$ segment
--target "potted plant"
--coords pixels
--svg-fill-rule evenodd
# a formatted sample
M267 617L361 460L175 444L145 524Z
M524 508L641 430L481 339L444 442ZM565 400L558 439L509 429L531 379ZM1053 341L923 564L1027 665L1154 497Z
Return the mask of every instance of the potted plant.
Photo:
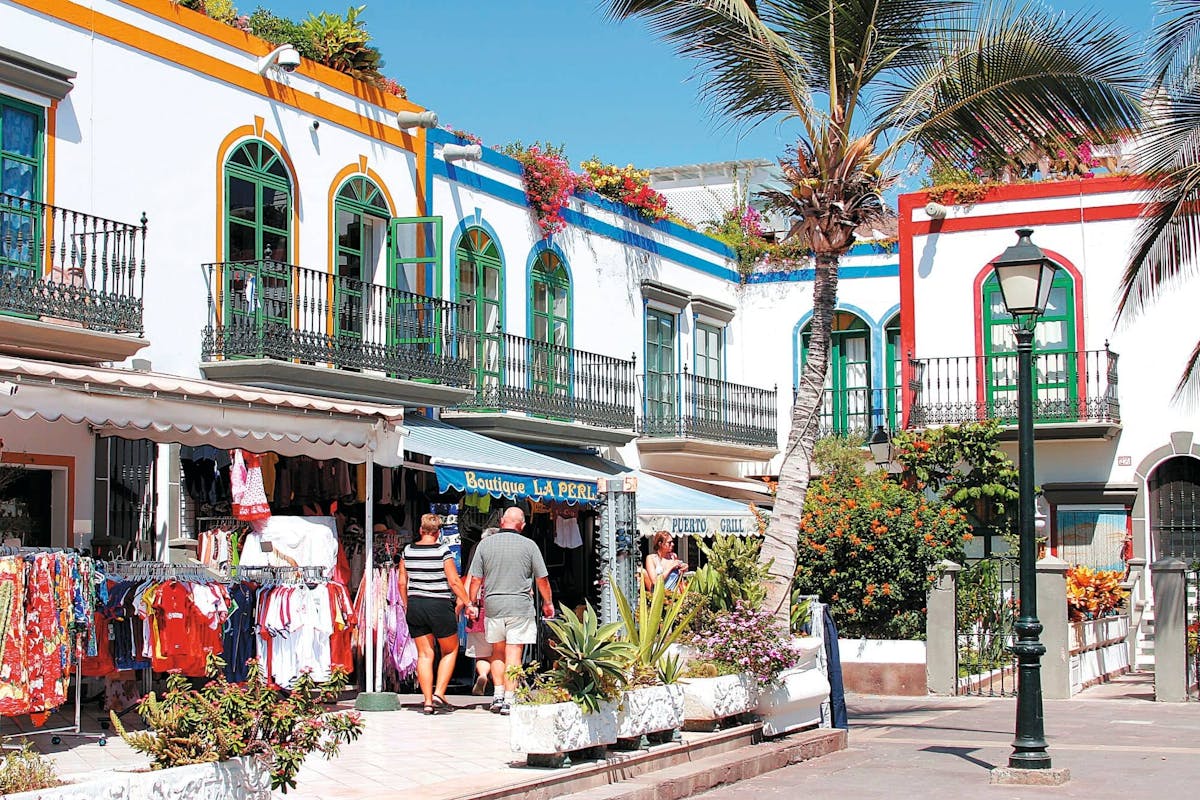
M546 621L554 637L551 646L557 657L550 671L531 679L525 672L510 717L510 743L513 751L526 754L529 765L560 766L569 764L569 753L616 743L617 704L633 648L629 643L619 639L620 623L600 625L594 609L588 604L581 619L565 606L561 606L561 617Z
M625 640L634 648L618 714L618 740L640 744L642 736L654 735L659 738L666 738L683 725L684 717L683 687L677 682L681 674L681 663L678 657L668 653L669 648L679 639L699 610L700 604L687 604L685 593L672 593L669 598L664 582L660 577L649 599L644 588L639 591L638 607L636 615L628 600L618 588L614 594L624 629Z
M777 629L771 614L754 608L738 600L732 609L718 613L700 630L693 632L691 641L698 658L690 663L683 679L685 706L685 727L697 729L713 729L724 719L752 712L758 705L759 685L770 683L783 671L796 665L799 655L787 632Z

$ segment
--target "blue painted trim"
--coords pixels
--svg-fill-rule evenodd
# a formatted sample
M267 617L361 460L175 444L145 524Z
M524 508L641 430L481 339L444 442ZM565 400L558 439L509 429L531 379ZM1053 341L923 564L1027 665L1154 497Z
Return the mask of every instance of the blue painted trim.
M509 185L466 169L461 169L435 158L429 171L433 174L444 177L450 180L498 199L528 208L525 191L523 189Z
M796 269L796 270L755 273L748 276L746 280L746 284L761 284L785 282L812 282L815 278L815 269ZM838 271L839 279L848 280L856 279L890 277L899 277L899 263L874 266L841 266Z
M576 192L577 196L592 205L642 224L652 227L723 257L733 259L737 254L726 244L705 234L669 220L650 221L637 211L622 203L616 202L593 192Z

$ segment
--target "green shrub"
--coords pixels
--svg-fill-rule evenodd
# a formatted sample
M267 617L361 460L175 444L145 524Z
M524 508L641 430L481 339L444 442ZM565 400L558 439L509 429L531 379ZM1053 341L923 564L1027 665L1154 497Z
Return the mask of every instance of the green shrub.
M582 619L564 605L560 607L560 616L546 622L554 636L551 646L558 658L547 674L550 684L564 690L587 712L597 712L602 701L616 699L624 683L629 665L635 656L635 647L619 638L622 623L614 622L600 625L596 614L589 602L585 607Z
M827 475L816 480L810 486L801 520L795 590L800 594L815 594L828 604L841 632L848 637L924 639L926 593L934 577L930 570L943 559L963 560L963 543L971 537L964 513L950 505L929 501L922 492L911 490L886 478L878 471L842 483Z
M766 597L765 585L769 578L769 565L759 562L761 539L718 534L711 545L699 539L694 540L707 559L707 564L695 572L688 585L688 589L704 597L710 610L716 612L731 610L740 603L752 609L759 609Z
M662 662L666 656L668 648L680 638L701 608L694 604L688 609L686 603L677 601L668 603L668 593L663 579L659 578L649 599L643 585L640 588L636 613L614 579L612 584L618 609L622 619L624 640L634 647L631 660L629 682L633 685L645 685L659 683L664 670ZM673 597L680 593L670 593Z
M4 754L0 761L0 795L31 791L60 786L63 782L58 779L54 763L32 748L31 744L25 743L21 748Z
M294 777L308 754L318 752L328 759L338 754L341 744L358 739L364 726L357 712L327 714L323 704L334 701L347 682L345 673L336 669L330 681L317 684L308 673L302 673L287 693L270 687L258 663L252 660L247 681L237 685L225 680L221 658L209 656L208 674L217 676L201 689L192 689L188 678L178 674L167 675L167 689L161 700L153 692L141 701L137 710L151 730L147 732L127 732L116 713L109 713L114 728L132 748L151 757L153 769L219 761L244 756L258 756L270 764L272 788L285 792L296 785Z

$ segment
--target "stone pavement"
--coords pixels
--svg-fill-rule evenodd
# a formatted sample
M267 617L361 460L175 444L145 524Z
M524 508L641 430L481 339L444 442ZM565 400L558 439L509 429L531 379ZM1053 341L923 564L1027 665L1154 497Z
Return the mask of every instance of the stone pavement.
M1110 798L1135 793L1139 796L1161 798L1195 797L1200 783L1200 703L1166 704L1152 702L1154 688L1145 675L1132 675L1088 690L1070 701L1044 701L1045 728L1054 766L1070 768L1072 781L1061 787L989 786L988 770L1007 764L1015 721L1014 698L897 698L849 696L851 730L848 749L696 796L709 800L767 800L772 797L859 798L938 797L1003 799L1022 798Z

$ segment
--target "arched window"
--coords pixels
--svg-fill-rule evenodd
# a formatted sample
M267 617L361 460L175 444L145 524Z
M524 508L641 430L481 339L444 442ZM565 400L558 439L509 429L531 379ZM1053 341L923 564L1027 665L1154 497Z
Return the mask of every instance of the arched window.
M902 354L900 339L900 318L898 313L887 322L884 329L886 354L885 369L886 392L885 401L887 429L898 430L901 418Z
M484 392L485 399L489 391L496 391L503 382L503 345L504 315L503 296L504 276L503 265L497 245L486 231L476 226L467 229L456 247L455 256L457 283L456 301L465 306L464 319L460 320L460 328L475 340L472 349L472 365L476 375L476 387Z
M336 325L339 338L362 340L366 321L366 309L364 303L364 288L376 280L379 267L383 261L390 210L381 190L367 177L358 174L344 182L336 194L334 213L336 237L335 290Z
M837 311L833 319L829 370L826 377L822 408L820 429L822 434L855 435L869 433L871 429L870 330L866 322L850 312ZM807 361L812 322L808 322L801 333L802 364Z
M1036 421L1069 421L1079 419L1078 394L1079 365L1077 359L1075 333L1074 280L1066 269L1058 269L1055 274L1045 313L1038 318L1034 340L1034 416ZM1007 313L995 274L986 279L982 287L986 397L988 417L1004 420L1015 420L1017 416L1017 358L1012 316Z
M553 251L547 249L538 253L532 266L529 290L531 337L534 341L532 356L533 386L544 393L566 395L570 393L570 349L572 341L571 318L571 289L569 275L560 257ZM550 345L543 348L539 344Z
M42 251L42 207L37 203L42 200L43 160L43 109L0 95L0 274L13 274L29 279L41 278L40 255Z
M1150 476L1148 483L1153 558L1175 557L1191 563L1200 558L1200 460L1189 456L1176 456L1160 464Z
M293 194L291 178L283 158L267 143L249 139L237 146L226 159L224 170L225 196L225 269L226 327L249 327L260 343L270 338L261 335L266 329L291 327L293 303L290 247L294 233L291 229ZM273 355L262 351L258 356Z

